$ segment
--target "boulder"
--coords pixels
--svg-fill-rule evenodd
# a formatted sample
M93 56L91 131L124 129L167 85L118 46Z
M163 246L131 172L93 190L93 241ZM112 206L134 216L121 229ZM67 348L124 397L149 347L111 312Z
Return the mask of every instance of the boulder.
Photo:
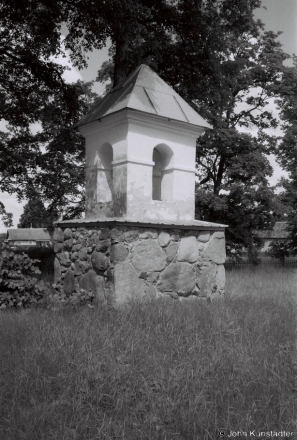
M158 288L161 292L178 292L179 295L185 296L189 295L192 291L195 285L195 272L193 268L190 264L177 262L178 263L171 263L161 274L159 280L157 284Z
M190 237L185 237L181 239L177 255L177 261L187 262L192 263L196 262L199 256L198 244L196 238L193 236L188 236Z
M139 234L138 230L131 230L124 233L124 240L128 243L130 243L138 240L139 236Z
M217 267L216 280L217 290L219 294L224 294L225 288L225 269L224 265L220 265L218 266Z
M142 272L160 271L164 269L166 265L166 255L156 241L149 239L147 239L138 243L133 247L132 254L132 262L135 268Z
M82 274L86 272L90 267L89 263L85 261L77 260L76 260L74 264L74 274L77 276Z
M67 295L71 295L75 290L75 279L74 274L72 270L67 270L67 271L65 274L63 282L63 289L65 294Z
M115 266L114 271L115 293L115 302L119 304L125 302L130 299L140 298L145 295L145 285L143 280L139 278L138 274L134 267L130 263L126 262L121 262Z
M87 260L88 256L88 253L87 248L84 247L80 249L78 255L79 259L82 260Z
M116 244L111 246L110 257L111 261L114 262L124 261L129 253L124 244L119 243L121 244Z
M71 251L73 244L73 239L71 238L72 239L68 239L64 241L64 249L67 251Z
M64 239L64 233L62 229L60 228L56 228L54 231L54 236L53 238L55 242L63 243Z
M64 245L62 244L64 243L62 243L58 242L60 243L55 243L54 246L54 251L56 254L60 252L61 251L62 251Z
M210 236L210 232L208 231L201 231L198 236L198 241L203 242L201 243L205 243L209 240Z
M93 267L99 271L104 272L109 266L109 259L103 254L99 252L95 251L94 251L91 256L91 260Z
M64 240L72 239L72 230L70 228L66 228L64 232Z
M157 230L153 229L148 229L139 234L139 238L142 239L156 239L158 237L158 233Z
M170 240L170 235L168 233L162 232L161 232L158 238L158 242L161 247L165 247L169 244Z
M111 242L109 239L104 239L106 240L97 240L96 247L96 251L101 252L105 252L110 248Z
M112 229L111 232L110 237L111 235L111 241L112 243L123 242L124 240L124 232L115 228L116 229Z
M198 284L200 291L199 296L206 297L210 297L215 289L217 288L216 285L216 281L217 267L215 264L211 264L211 265L203 267L198 280Z
M101 229L101 230L99 234L99 238L100 240L104 240L109 238L110 233L109 229L105 228Z
M178 244L177 242L173 242L171 243L170 243L166 250L166 258L168 262L171 262L175 257L177 253L178 249Z
M84 289L86 291L91 291L94 295L95 299L99 301L104 301L105 299L104 282L104 278L96 273L93 269L87 272L87 273L80 277L79 282L79 287L80 289Z
M224 263L226 258L225 241L224 232L216 231L218 232L214 232L210 239L206 244L204 249L201 254L201 256L212 261L217 264L222 264Z
M71 262L70 257L69 259L69 254L66 250L66 252L62 252L58 254L57 253L57 257L59 261L62 266L70 266Z
M59 261L57 257L56 257L54 261L54 283L56 284L60 281L61 277L61 266Z

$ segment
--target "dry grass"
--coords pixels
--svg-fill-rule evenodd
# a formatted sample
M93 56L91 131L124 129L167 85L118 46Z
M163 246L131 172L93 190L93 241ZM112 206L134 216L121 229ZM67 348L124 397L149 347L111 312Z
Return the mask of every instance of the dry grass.
M280 430L293 431L296 427L296 384L294 380L296 332L296 289L297 271L282 269L277 272L261 271L252 272L237 270L228 273L227 293L225 301L215 301L210 304L199 302L190 304L155 301L145 304L134 304L124 309L112 312L105 310L85 309L75 313L34 310L28 313L0 313L0 439L53 440L121 439L134 440L149 439L218 440L218 428L226 428L235 431L263 431Z

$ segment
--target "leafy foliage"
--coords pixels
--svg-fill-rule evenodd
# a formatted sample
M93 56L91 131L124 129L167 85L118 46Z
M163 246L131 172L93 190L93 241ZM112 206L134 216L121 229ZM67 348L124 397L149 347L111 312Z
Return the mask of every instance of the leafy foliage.
M38 228L53 228L53 223L58 217L47 211L40 197L35 196L29 199L28 203L24 207L23 213L20 217L20 221L17 228L31 228L29 227Z
M282 191L279 197L284 206L288 209L288 221L290 233L290 248L292 253L297 254L297 57L293 57L294 62L294 66L285 70L282 81L279 85L279 92L282 98L278 101L283 121L283 125L284 135L277 149L277 159L279 163L288 173L288 178L281 179L280 184Z
M285 258L290 256L290 243L287 241L280 240L276 240L271 243L267 253L271 257L279 260L283 263L285 262Z
M3 251L0 256L0 309L23 307L26 308L35 305L43 298L47 291L47 287L43 281L37 281L37 279L33 276L41 273L37 266L38 260L32 260L26 255L7 251Z
M2 133L0 143L0 189L28 198L34 188L49 205L48 209L64 218L79 217L84 208L84 139L71 128L96 98L91 91L92 83L65 84L63 77L64 68L56 63L54 56L65 56L65 50L70 50L73 65L81 68L87 65L85 51L105 47L107 40L111 41L110 58L98 73L98 79L116 85L141 63L148 64L204 117L213 125L214 130L200 138L197 144L197 183L196 212L207 220L229 223L232 231L228 239L236 246L239 242L248 248L252 255L257 246L252 230L252 223L259 229L269 228L272 223L272 193L269 189L267 178L273 172L265 156L275 151L276 139L264 133L267 128L277 126L277 121L266 107L269 99L281 94L280 84L286 72L283 62L287 57L277 39L278 34L264 31L263 23L254 19L253 11L261 5L261 0L152 0L110 0L106 2L85 0L78 2L59 0L53 2L24 0L19 8L16 0L3 2L2 40L3 50L0 60L6 72L11 71L11 76L0 81L0 90L6 113L2 115L9 122L9 133ZM68 32L61 45L61 23L66 23ZM34 134L30 124L39 122L40 132ZM251 136L243 132L252 128L255 134Z

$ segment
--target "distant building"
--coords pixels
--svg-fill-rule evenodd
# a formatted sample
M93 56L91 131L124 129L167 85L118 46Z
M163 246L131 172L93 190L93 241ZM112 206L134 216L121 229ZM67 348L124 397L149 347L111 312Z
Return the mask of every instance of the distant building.
M281 222L276 222L272 230L268 231L259 231L257 232L257 236L261 239L262 245L261 249L260 250L261 253L266 252L273 242L280 240L284 241L288 240L289 233L286 228L287 228L287 224L286 220Z
M5 247L16 247L21 248L35 246L52 246L51 238L49 233L46 229L40 228L20 228L18 229L9 229L7 232L7 237L5 241L4 240Z

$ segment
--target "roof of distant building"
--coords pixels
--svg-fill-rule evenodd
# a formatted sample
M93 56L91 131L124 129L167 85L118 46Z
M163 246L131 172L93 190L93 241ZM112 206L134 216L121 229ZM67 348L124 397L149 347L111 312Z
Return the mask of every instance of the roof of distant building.
M21 228L17 229L9 229L7 232L7 238L10 242L10 240L17 241L47 241L51 240L49 232L46 229L42 228Z
M177 92L159 77L152 69L145 65L141 65L133 72L120 84L113 89L101 100L93 105L86 114L74 127L79 127L125 109L129 109L136 110L150 114L156 115L210 129L211 125L198 114L184 99L179 96Z
M264 231L258 231L257 233L258 237L268 239L283 239L288 238L289 232L286 228L287 228L288 222L284 221L280 222L276 222L272 230Z

